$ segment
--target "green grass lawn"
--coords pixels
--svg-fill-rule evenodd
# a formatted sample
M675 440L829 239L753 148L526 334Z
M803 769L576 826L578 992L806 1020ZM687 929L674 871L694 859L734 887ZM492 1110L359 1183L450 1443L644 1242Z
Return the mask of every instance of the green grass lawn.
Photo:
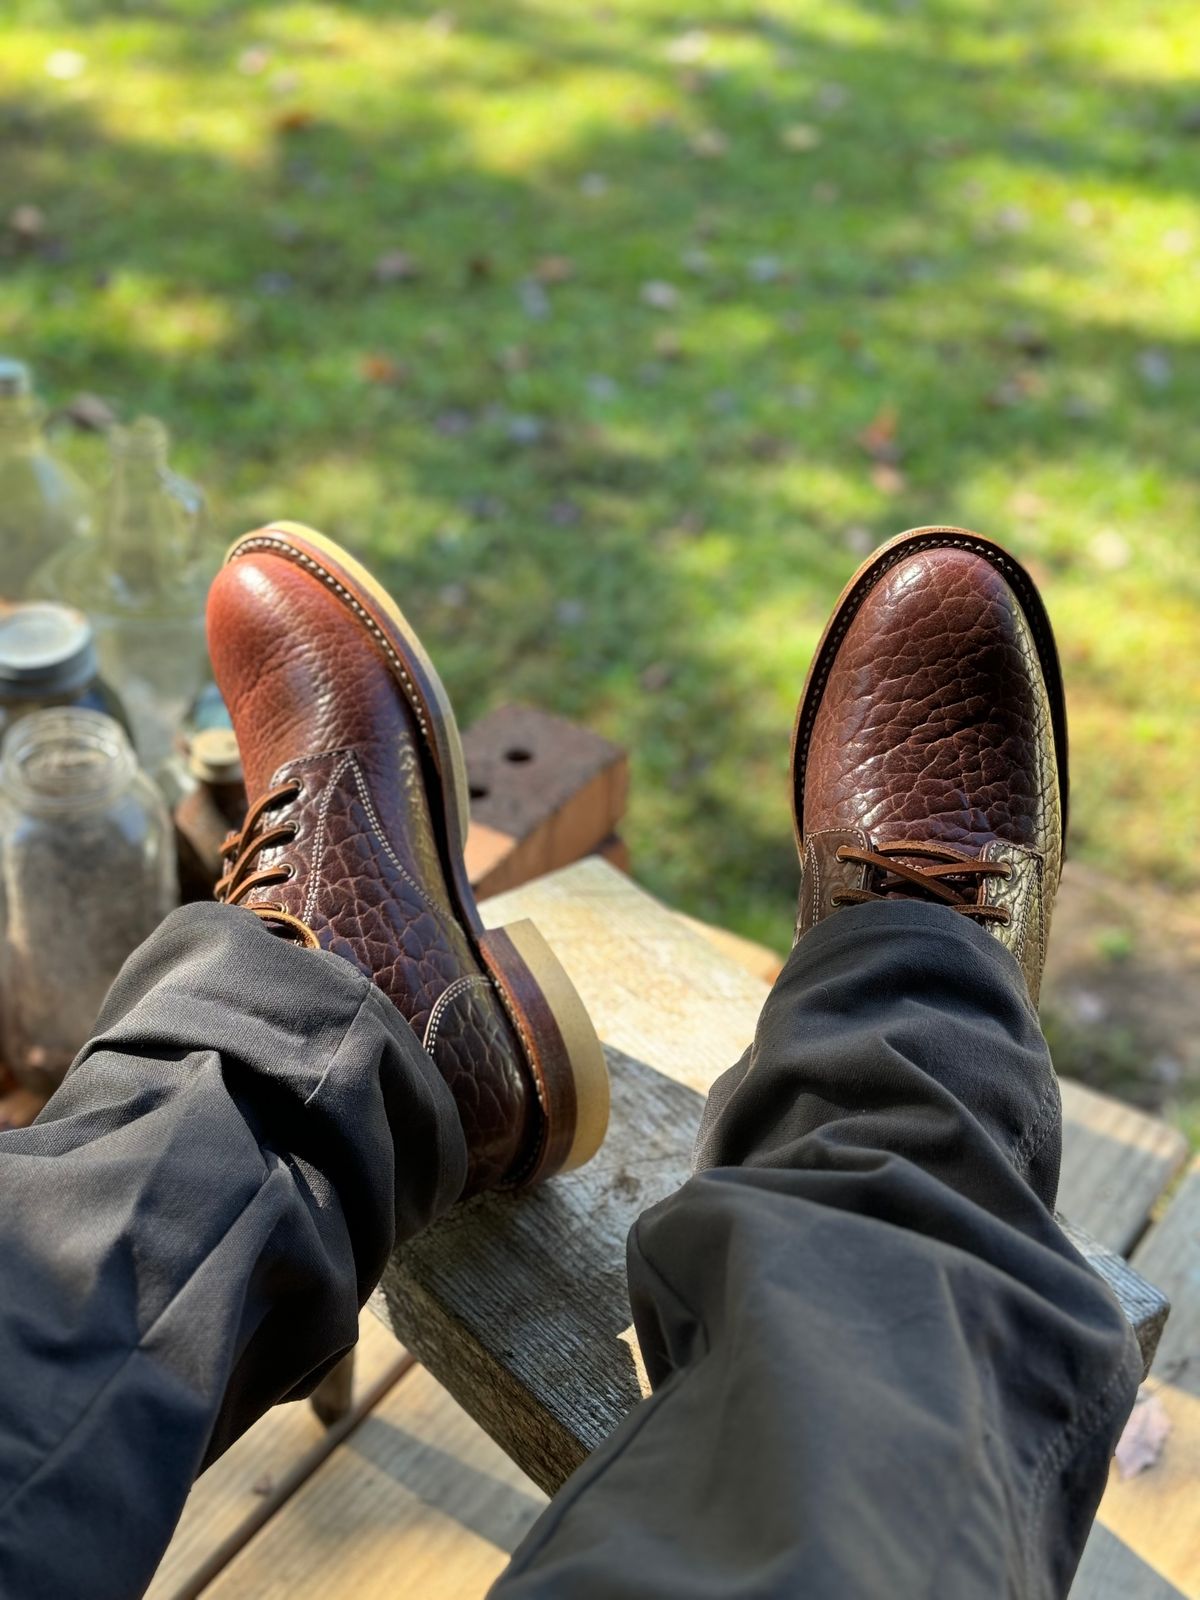
M1120 875L1198 893L1196 774L1200 393L1200 12L1191 0L765 0L680 7L665 0L581 4L212 3L192 0L9 0L0 57L0 196L44 213L40 237L0 239L0 345L32 361L52 401L84 388L165 418L179 436L181 463L210 489L222 536L278 514L306 520L354 544L379 566L431 646L465 721L504 699L525 698L584 720L632 748L635 772L628 836L643 881L692 912L779 944L788 938L796 880L785 789L789 723L807 660L835 594L865 551L905 526L938 519L969 523L1008 542L1039 574L1059 632L1072 700L1075 854Z

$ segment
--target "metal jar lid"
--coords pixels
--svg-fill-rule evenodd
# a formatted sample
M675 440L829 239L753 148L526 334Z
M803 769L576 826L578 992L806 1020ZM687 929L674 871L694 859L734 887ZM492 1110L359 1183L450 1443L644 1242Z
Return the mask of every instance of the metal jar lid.
M72 607L46 602L31 602L0 609L0 698L47 699L71 693L86 687L96 677L97 667L92 627L85 615Z
M237 742L232 730L224 728L207 728L196 733L190 743L188 766L192 776L202 783L217 785L240 783L244 777Z

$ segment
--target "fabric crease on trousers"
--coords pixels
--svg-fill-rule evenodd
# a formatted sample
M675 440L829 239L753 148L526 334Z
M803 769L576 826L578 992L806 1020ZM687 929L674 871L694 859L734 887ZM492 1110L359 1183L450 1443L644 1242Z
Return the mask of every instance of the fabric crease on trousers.
M713 1087L699 1136L694 1177L638 1220L627 1251L633 1315L654 1391L574 1475L529 1534L493 1590L497 1600L798 1596L1040 1600L1067 1592L1140 1371L1134 1338L1112 1298L1053 1222L1062 1126L1056 1081L1019 969L995 939L943 907L894 902L846 908L803 938L774 987L747 1055ZM452 1097L410 1028L362 975L336 957L287 945L247 912L217 905L184 907L128 962L66 1083L33 1127L0 1134L0 1589L3 1600L129 1600L148 1585L195 1475L273 1403L305 1394L355 1340L356 1316L392 1249L453 1205L463 1185L467 1156Z

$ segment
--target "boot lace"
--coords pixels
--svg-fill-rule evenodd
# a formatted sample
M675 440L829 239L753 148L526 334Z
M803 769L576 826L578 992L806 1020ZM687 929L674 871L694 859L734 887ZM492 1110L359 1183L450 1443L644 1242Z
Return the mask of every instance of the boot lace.
M232 905L243 905L248 895L261 888L290 881L296 871L293 866L281 862L267 867L255 867L254 863L266 849L292 841L296 836L297 826L293 821L264 825L267 813L296 799L301 791L301 785L293 779L263 794L249 809L241 829L230 833L220 849L227 868L213 889L216 899ZM310 948L319 948L317 937L302 919L290 914L280 902L258 900L246 907L269 923L278 924L289 936L297 938Z
M831 899L835 906L864 903L900 897L939 902L981 923L989 922L1003 926L1011 922L1009 910L980 902L988 879L1011 879L1013 869L1010 863L982 861L964 857L945 847L919 842L901 842L868 849L844 844L835 851L837 861L866 867L868 888L839 890Z

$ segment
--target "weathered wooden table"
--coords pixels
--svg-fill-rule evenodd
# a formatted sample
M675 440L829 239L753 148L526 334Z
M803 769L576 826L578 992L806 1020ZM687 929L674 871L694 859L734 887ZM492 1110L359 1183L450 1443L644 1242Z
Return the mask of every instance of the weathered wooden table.
M624 1237L632 1217L682 1179L703 1092L749 1041L767 986L716 945L602 862L588 861L513 891L484 907L491 922L531 915L555 947L595 1018L614 1072L613 1136L592 1166L523 1199L488 1197L454 1215L394 1261L373 1307L427 1365L414 1367L378 1325L365 1324L352 1409L330 1443L304 1407L278 1408L201 1480L151 1594L158 1600L203 1593L218 1600L353 1598L480 1596L544 1501L538 1487L553 1488L637 1399L642 1389L623 1276ZM1200 1462L1200 1169L1135 1257L1147 1277L1167 1289L1176 1303L1155 1371L1177 1426L1161 1469L1110 1490L1072 1600L1158 1600L1200 1593L1200 1534L1187 1506L1188 1475ZM1187 1154L1181 1135L1130 1107L1066 1083L1062 1210L1120 1258L1131 1249Z

